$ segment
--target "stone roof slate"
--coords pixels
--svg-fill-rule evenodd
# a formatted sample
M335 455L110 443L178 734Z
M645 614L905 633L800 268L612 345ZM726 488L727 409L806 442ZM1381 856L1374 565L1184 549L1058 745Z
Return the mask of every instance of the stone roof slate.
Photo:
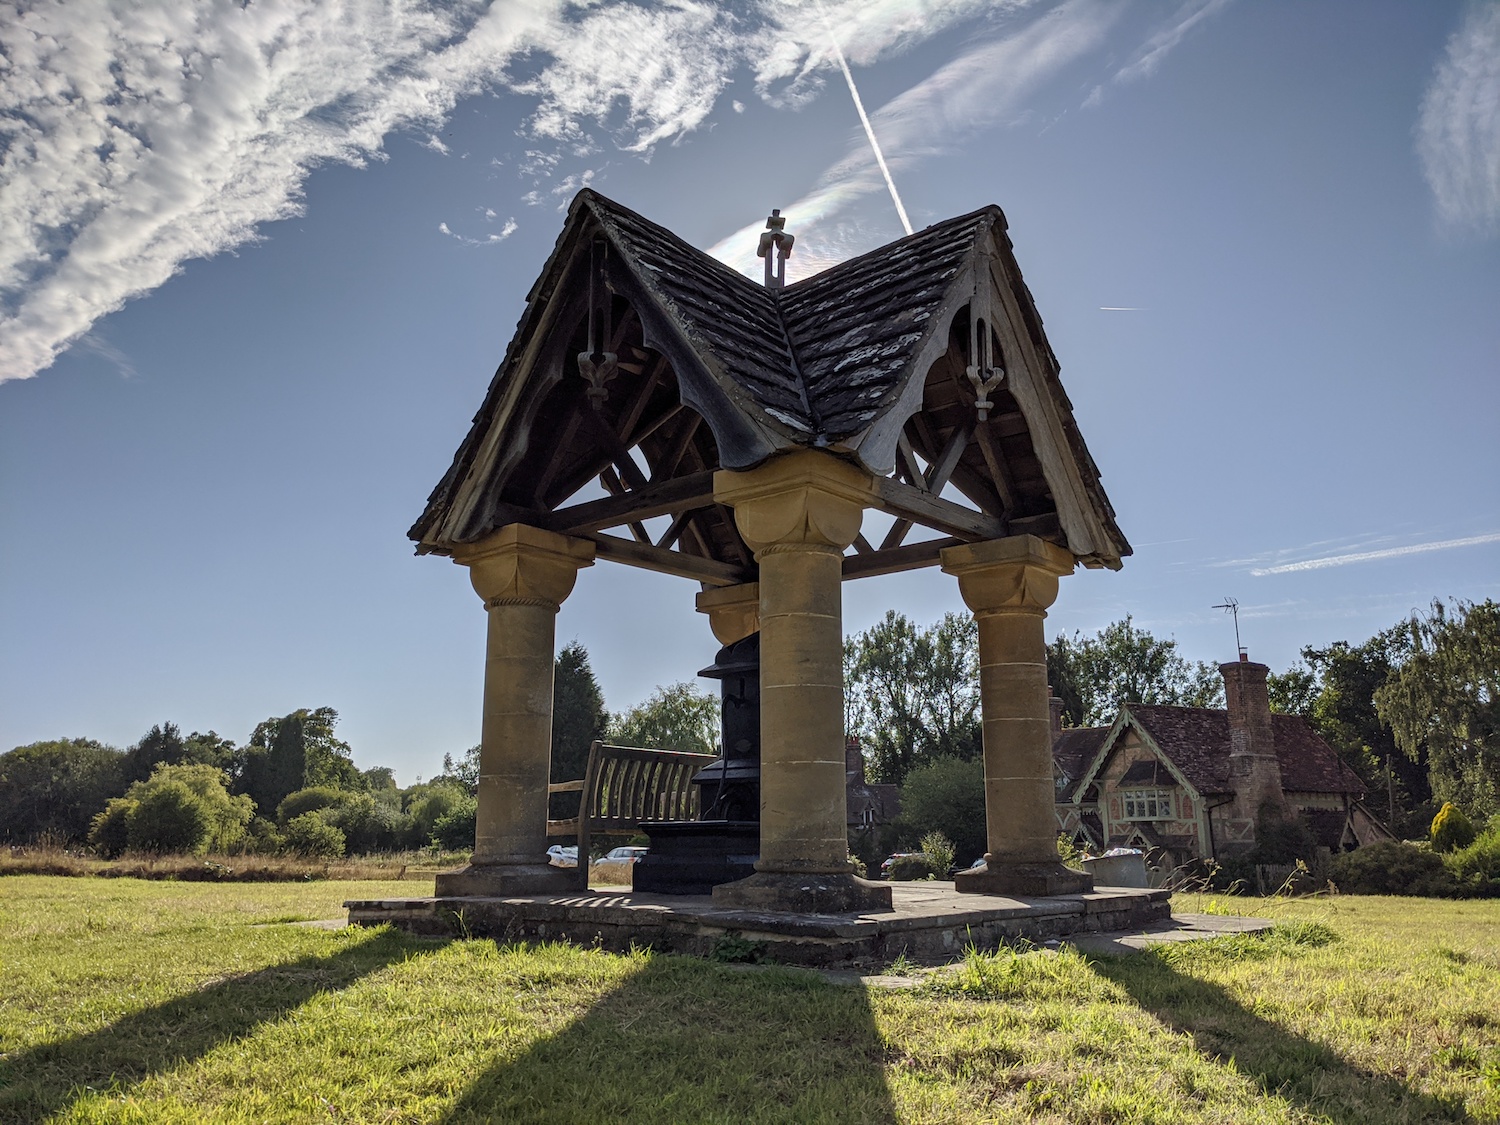
M1053 752L1055 765L1069 780L1067 785L1059 794L1059 800L1070 800L1079 781L1101 748L1110 728L1106 727L1091 728L1071 728L1063 730L1054 735Z

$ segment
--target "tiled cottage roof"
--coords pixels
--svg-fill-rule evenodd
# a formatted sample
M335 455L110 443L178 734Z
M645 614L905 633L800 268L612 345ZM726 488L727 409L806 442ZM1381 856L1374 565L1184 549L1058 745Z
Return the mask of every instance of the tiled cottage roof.
M1224 794L1232 791L1228 774L1230 729L1227 711L1219 710L1127 703L1128 712L1200 794ZM1329 745L1314 732L1300 716L1272 714L1272 729L1285 792L1321 792L1362 795L1366 788L1350 768L1343 764Z

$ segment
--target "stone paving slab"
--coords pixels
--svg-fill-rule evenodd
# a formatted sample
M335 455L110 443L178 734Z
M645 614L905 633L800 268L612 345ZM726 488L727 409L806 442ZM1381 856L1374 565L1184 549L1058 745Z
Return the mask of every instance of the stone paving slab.
M1118 955L1132 953L1161 944L1200 940L1229 935L1266 932L1274 926L1274 922L1264 918L1186 913L1173 913L1164 923L1131 932L1084 934L1068 939L1068 943L1086 953Z

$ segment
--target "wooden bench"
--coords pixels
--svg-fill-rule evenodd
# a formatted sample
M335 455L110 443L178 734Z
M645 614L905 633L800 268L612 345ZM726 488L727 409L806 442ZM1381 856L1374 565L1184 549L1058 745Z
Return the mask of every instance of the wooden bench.
M640 823L696 820L698 813L698 789L691 784L693 776L716 759L715 755L615 746L598 741L592 742L583 780L549 784L547 793L580 793L578 815L570 819L550 820L547 824L547 836L576 836L578 845L578 884L587 890L591 839L595 834L619 833L637 834Z

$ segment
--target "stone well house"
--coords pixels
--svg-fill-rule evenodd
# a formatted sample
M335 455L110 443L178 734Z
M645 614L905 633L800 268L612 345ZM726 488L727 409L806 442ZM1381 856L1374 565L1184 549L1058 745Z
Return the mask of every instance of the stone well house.
M1200 858L1229 858L1253 848L1261 812L1302 819L1319 843L1334 853L1391 837L1360 802L1367 788L1300 716L1271 713L1267 690L1268 667L1244 658L1221 667L1226 687L1226 710L1125 703L1110 727L1060 730L1061 702L1054 701L1054 759L1059 830L1090 850L1133 845L1154 854L1154 862L1175 866Z

